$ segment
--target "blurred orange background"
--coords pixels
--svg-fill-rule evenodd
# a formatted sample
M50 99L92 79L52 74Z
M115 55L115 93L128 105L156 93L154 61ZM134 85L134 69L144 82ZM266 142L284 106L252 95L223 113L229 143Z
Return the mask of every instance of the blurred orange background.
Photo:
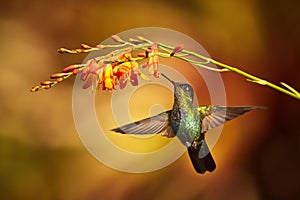
M1 68L0 79L1 94L0 139L0 199L60 199L64 200L125 199L300 199L299 185L300 175L300 129L299 124L300 102L275 90L248 82L242 77L231 72L223 74L228 105L257 105L268 106L266 111L254 111L226 124L218 142L212 151L218 167L213 173L200 175L195 172L186 152L180 159L163 169L145 174L133 174L116 171L107 167L96 160L83 146L76 131L72 115L72 90L74 78L58 85L50 90L30 94L29 89L41 81L46 80L51 73L60 71L65 66L82 61L86 55L58 55L55 50L60 47L77 48L82 43L95 45L112 35L132 28L152 26L172 29L188 35L198 41L209 53L215 59L234 66L275 83L283 81L300 90L300 73L298 61L299 57L300 31L299 22L300 8L299 1L288 0L284 1L275 0L271 2L250 0L240 1L179 0L125 1L118 0L110 1L73 1L69 0L37 1L10 0L0 2L0 64ZM191 74L187 75L200 98L199 104L207 104L207 95ZM142 110L129 106L139 118L145 117ZM99 92L98 102L107 96L107 92ZM167 100L166 104L172 105L172 94L166 94ZM137 94L136 101L143 98ZM156 101L162 101L163 96Z

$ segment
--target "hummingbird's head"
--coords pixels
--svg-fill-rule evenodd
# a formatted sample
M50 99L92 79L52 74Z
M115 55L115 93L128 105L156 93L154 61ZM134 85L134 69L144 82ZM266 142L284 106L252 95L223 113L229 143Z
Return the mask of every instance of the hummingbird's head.
M176 82L172 80L164 74L162 73L160 74L174 85L174 94L175 100L176 100L183 103L193 103L194 93L192 86L187 83Z
M176 98L181 101L183 100L187 101L183 103L193 103L194 94L192 86L186 83L181 83L179 82L174 84L174 92L175 98Z

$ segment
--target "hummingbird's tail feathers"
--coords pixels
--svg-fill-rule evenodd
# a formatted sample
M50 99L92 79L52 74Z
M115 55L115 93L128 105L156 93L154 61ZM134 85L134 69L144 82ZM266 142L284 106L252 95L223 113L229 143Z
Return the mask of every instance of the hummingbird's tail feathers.
M229 121L245 113L255 109L263 109L266 107L254 106L235 106L231 107L223 106L199 106L198 109L203 119L202 122L202 132L205 132L211 129L221 125L228 121Z
M112 129L110 130L112 131L125 134L156 134L161 132L168 127L169 123L169 117L170 111L166 111L168 112L163 112L159 114L149 118L144 119L128 124Z
M199 149L194 148L196 147L190 146L188 148L188 153L194 168L197 172L203 174L207 171L212 172L216 167L216 165L212 156L208 149L207 145L203 139L203 141L201 147L199 147Z

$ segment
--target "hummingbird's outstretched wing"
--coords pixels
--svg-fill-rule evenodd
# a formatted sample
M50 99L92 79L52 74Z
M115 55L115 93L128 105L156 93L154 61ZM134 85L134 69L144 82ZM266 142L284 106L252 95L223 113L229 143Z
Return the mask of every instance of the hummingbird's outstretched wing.
M236 106L232 107L222 106L201 106L199 107L198 108L202 121L202 132L205 132L220 125L224 124L224 123L233 119L245 113L254 109L259 109L264 107L254 106Z
M128 124L119 127L111 130L119 133L128 134L156 134L162 132L162 135L165 136L170 137L174 137L175 135L172 130L172 129L169 124L169 118L171 111L171 110L164 112L163 112L157 115Z

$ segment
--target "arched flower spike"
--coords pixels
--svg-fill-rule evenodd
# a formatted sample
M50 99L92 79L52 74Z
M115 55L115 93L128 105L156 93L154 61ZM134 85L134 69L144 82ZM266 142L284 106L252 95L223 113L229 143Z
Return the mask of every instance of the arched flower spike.
M138 76L145 80L149 80L149 78L138 69L139 65L137 61L141 58L133 58L131 54L133 49L132 47L127 48L113 51L106 55L90 59L85 64L75 65L71 65L62 70L62 72L51 75L50 78L55 80L50 80L41 82L40 85L31 88L31 91L34 92L43 89L48 89L52 87L63 80L73 75L77 75L78 72L81 72L80 79L85 82L81 88L85 89L91 88L93 91L95 88L110 91L117 88L115 86L119 85L121 90L126 86L128 81L129 82L136 87L138 84ZM63 53L85 52L78 49L74 50L69 50L64 48ZM86 48L93 49L97 49L86 45L80 45ZM61 48L59 52L62 52Z
M158 70L159 57L167 58L174 57L190 63L196 66L209 70L219 72L231 71L245 77L249 81L258 84L267 86L300 100L300 93L288 84L281 82L282 87L247 73L235 67L230 66L202 55L184 49L183 45L179 45L175 47L158 42L154 42L140 36L135 39L130 38L127 42L116 35L113 35L111 39L119 44L113 45L98 45L94 47L86 44L81 44L82 49L78 49L70 50L65 48L61 48L57 51L60 53L69 53L73 54L80 53L86 53L94 51L99 51L106 48L117 48L117 50L111 52L106 55L93 58L84 64L71 65L63 69L61 73L57 73L50 76L52 80L40 82L40 85L32 87L30 91L34 92L43 89L48 89L59 83L72 75L77 75L77 73L81 71L81 78L84 82L83 89L96 88L110 91L116 88L117 84L122 90L130 81L133 86L138 86L138 76L146 80L150 79L138 68L141 66L148 69L148 74L156 78L159 78L159 68ZM218 68L211 67L207 64L215 64ZM136 57L131 55L136 52ZM140 53L141 49L144 53Z

